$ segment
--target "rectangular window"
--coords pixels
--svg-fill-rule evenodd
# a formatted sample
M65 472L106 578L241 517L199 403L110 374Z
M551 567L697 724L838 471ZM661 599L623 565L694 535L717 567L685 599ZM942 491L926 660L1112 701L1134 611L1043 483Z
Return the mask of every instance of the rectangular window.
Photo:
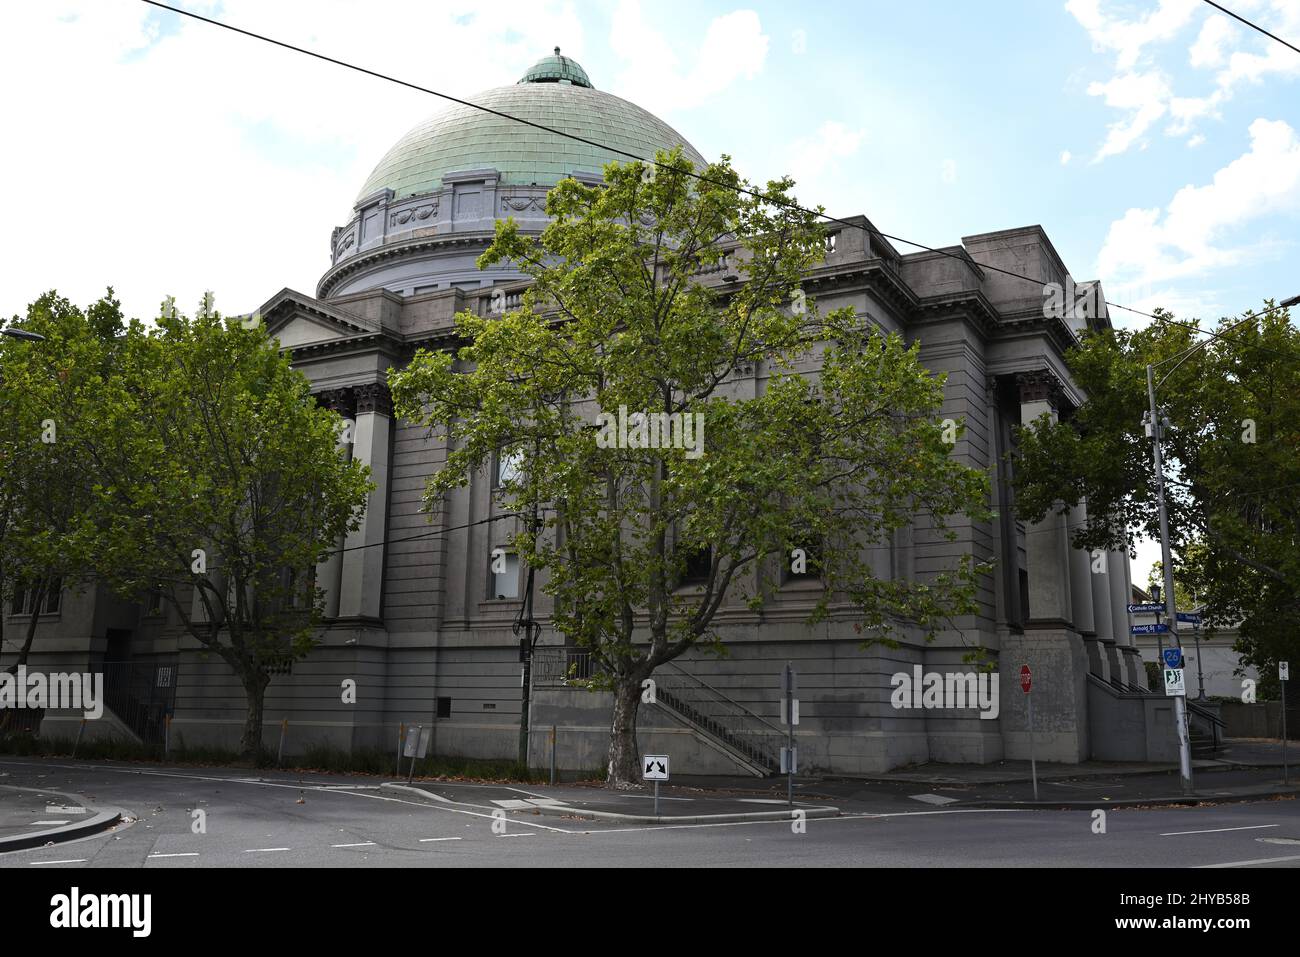
M35 611L36 591L24 583L15 583L10 610L10 615L31 615ZM52 578L47 585L46 593L41 600L40 615L58 614L61 607L62 582L60 578Z
M490 598L497 599L515 599L519 597L519 560L516 553L494 550L490 563L490 577L492 590Z
M516 449L502 449L497 452L494 473L494 488L499 488L519 477L522 460L522 453Z
M685 564L682 575L681 584L704 584L708 580L712 564L712 547L704 546L688 553L685 558Z
M449 697L439 697L437 700L437 705L436 718L451 718L451 709L452 699Z
M146 616L153 617L161 616L163 609L162 588L153 588L148 591L146 605Z
M820 537L809 534L801 537L786 556L784 564L786 581L820 581L822 576L822 558L825 546Z

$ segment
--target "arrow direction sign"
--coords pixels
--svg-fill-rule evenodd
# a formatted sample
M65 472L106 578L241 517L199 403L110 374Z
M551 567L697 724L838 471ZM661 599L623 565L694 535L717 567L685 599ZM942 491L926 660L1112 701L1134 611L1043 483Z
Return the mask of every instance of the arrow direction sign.
M1169 632L1169 626L1165 623L1149 624L1135 625L1131 626L1131 634L1135 635L1148 634L1161 634Z
M669 757L665 755L644 755L643 760L643 780L669 780Z
M1127 605L1127 610L1129 614L1153 614L1162 613L1166 610L1164 605L1160 603L1132 603Z

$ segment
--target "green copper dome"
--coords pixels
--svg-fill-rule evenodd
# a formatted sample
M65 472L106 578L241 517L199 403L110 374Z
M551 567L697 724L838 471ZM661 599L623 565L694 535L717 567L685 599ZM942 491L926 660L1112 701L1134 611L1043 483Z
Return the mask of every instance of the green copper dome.
M566 81L574 85L593 89L593 85L582 67L571 59L561 56L560 47L555 47L553 56L545 57L537 62L518 83L538 83Z
M577 171L599 174L609 161L631 162L629 157L459 104L437 114L404 135L379 162L358 195L359 199L385 187L393 190L397 198L439 190L444 174L487 168L498 170L502 184L551 186ZM486 91L470 98L472 103L644 158L652 158L657 150L683 146L685 156L702 168L704 159L677 131L645 110L618 97L594 89L581 65L557 54L538 61L518 84Z

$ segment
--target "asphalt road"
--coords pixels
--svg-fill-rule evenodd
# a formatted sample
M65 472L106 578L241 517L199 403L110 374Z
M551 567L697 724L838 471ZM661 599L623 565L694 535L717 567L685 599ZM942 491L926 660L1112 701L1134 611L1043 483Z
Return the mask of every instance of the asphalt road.
M691 825L629 825L544 816L511 806L525 800L575 793L536 786L439 784L446 801L433 803L377 789L377 779L328 776L259 775L228 769L191 769L0 759L0 783L74 795L92 805L124 808L128 822L100 835L46 847L0 854L0 868L193 867L522 867L537 866L806 867L819 866L1300 867L1300 804L1291 799L1192 807L1106 810L1105 833L1094 833L1095 817L1088 811L929 808L893 793L863 793L834 802L845 814L836 819L810 819L799 834L789 821Z

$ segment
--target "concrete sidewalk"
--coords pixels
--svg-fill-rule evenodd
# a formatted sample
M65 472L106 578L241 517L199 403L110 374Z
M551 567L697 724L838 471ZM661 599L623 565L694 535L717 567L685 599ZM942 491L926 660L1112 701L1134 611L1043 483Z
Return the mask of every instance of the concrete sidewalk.
M0 786L0 853L42 846L80 838L103 830L121 822L123 815L120 809L88 805L76 797L59 791Z

